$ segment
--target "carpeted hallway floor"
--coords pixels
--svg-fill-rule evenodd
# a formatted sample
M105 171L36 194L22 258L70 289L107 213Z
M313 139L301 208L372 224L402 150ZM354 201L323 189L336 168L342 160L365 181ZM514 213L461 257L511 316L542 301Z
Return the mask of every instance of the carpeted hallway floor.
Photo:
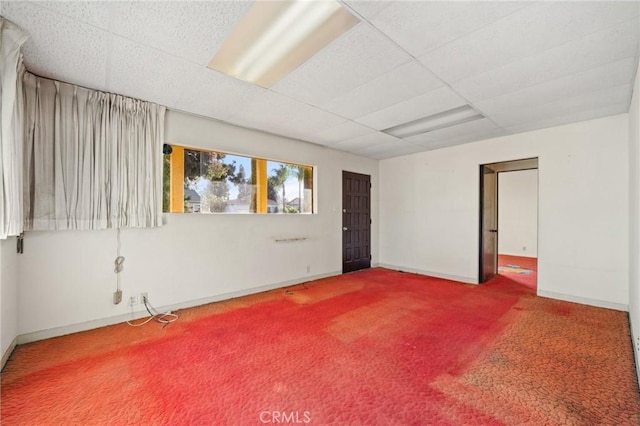
M535 291L537 287L537 258L516 256L500 254L498 256L498 273L508 278L512 281L523 285Z
M2 374L1 419L2 425L141 424L204 425L315 424L423 424L640 425L640 406L626 313L535 297L534 291L502 274L481 287L377 268L182 311L179 321L165 328L154 322L138 329L121 324L17 347Z

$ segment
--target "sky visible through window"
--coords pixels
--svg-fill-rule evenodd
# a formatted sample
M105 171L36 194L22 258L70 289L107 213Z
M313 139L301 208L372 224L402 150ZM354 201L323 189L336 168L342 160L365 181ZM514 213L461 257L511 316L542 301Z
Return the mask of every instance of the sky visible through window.
M251 179L252 170L251 167L251 158L227 154L223 161L226 165L235 163L237 171L240 167L242 165L245 171L247 178ZM294 198L298 197L299 187L299 183L297 177L291 174L285 182L285 194L289 194L291 195L286 197L288 202ZM282 163L279 162L267 161L267 175L272 176ZM202 177L195 183L195 189L198 193L202 193L205 189L208 182L206 178ZM237 199L239 190L237 186L233 185L229 188L229 199Z
M284 191L282 185L279 185L269 193L269 202L277 206L282 204L282 196L284 192L285 204L305 197L305 193L300 170L298 166L287 163L283 163L275 161L267 161L267 178L271 178L274 183L278 178L285 178L284 183ZM243 156L228 154L221 154L220 163L227 165L233 165L232 170L236 175L244 171L244 178L247 182L251 182L253 172L252 167L252 158ZM204 198L209 190L212 181L206 177L206 168L202 168L200 176L193 180L189 186ZM228 182L228 201L238 200L240 193L240 187L232 182Z

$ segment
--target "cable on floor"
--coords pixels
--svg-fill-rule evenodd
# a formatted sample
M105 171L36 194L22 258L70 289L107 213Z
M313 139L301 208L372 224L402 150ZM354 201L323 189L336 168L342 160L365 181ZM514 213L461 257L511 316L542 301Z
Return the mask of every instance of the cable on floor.
M296 291L301 291L310 289L306 286L306 283L302 283L298 285L300 285L304 288L300 289L295 289L297 290L289 289L285 290L284 294L286 295L290 295L295 294Z
M142 321L135 323L127 320L127 324L131 326L138 327L146 324L153 320L159 323L163 324L163 328L169 324L178 320L179 316L170 312L164 313L159 312L153 307L145 296L143 296L143 303L146 309L149 314L149 317Z

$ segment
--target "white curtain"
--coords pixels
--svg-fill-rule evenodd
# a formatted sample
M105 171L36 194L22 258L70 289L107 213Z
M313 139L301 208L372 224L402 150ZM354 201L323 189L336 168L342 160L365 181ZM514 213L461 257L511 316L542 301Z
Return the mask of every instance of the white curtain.
M20 29L10 22L0 17L0 162L0 239L5 239L9 236L19 235L23 229L22 169L23 155L23 104L22 77L24 70L20 48L28 38Z
M27 72L24 76L25 119L24 190L25 230L97 229L131 227L153 227L162 225L162 145L164 137L164 123L165 107L134 99L84 88L35 76Z

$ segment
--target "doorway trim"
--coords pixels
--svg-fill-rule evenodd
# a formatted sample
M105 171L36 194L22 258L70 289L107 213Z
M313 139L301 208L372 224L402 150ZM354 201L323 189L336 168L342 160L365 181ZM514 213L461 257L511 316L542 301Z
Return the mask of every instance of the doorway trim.
M478 283L481 284L487 281L497 273L498 241L499 226L498 219L498 188L499 176L501 172L520 171L524 170L539 169L539 161L538 157L483 164L479 164L479 241L478 264ZM493 221L496 225L495 232L493 232L496 244L494 253L485 253L485 233L485 215L486 213L484 204L485 194L485 181L483 176L486 169L496 173L494 193L495 191L495 207L492 213L494 215ZM493 271L487 272L484 267L487 256L493 256ZM538 194L535 195L539 198L539 177L538 180ZM539 205L538 208L537 216L539 216ZM539 236L539 228L536 230Z

